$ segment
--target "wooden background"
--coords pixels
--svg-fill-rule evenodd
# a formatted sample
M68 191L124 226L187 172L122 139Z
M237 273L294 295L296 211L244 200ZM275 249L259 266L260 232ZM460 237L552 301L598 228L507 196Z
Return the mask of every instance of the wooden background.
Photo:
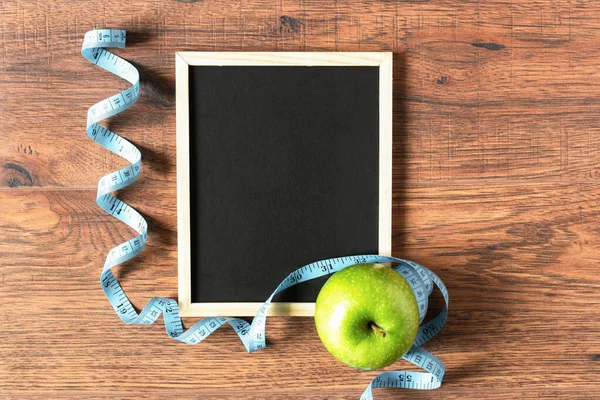
M98 281L106 251L134 234L94 205L97 178L127 164L90 141L84 132L87 107L127 87L126 83L90 64L79 55L84 32L99 26L128 29L128 48L117 52L139 66L142 82L141 99L133 108L107 122L110 128L132 140L144 153L141 181L118 194L147 217L150 229L148 247L142 256L120 268L118 276L133 302L140 307L153 295L177 296L174 52L180 50L225 51L391 51L395 52L393 254L428 265L444 279L452 297L448 325L426 347L448 365L443 388L433 392L376 390L375 398L484 399L546 398L581 399L600 398L600 220L600 3L592 0L531 1L281 1L3 1L0 6L0 398L257 398L356 399L376 372L356 371L334 360L322 347L310 318L271 318L268 323L269 348L248 356L231 329L220 329L200 346L190 347L168 339L161 324L129 327L119 320L104 297ZM410 367L401 361L387 370Z

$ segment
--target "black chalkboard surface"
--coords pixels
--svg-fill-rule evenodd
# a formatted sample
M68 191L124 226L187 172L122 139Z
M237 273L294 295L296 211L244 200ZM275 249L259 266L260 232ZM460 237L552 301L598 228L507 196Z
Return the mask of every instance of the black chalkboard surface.
M190 65L188 73L189 107L189 230L191 303L262 303L289 273L304 265L321 259L354 254L377 254L379 250L380 187L380 68L376 66ZM275 302L314 302L327 276L292 287L276 297Z

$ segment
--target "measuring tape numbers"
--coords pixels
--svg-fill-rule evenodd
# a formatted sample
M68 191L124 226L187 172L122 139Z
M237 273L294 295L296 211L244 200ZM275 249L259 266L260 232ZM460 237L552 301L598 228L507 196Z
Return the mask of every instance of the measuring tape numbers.
M361 400L372 400L372 388L389 387L419 389L434 389L440 387L446 368L439 359L420 347L439 332L446 320L448 307L448 291L439 277L427 268L413 262L389 256L369 255L348 256L319 261L306 265L289 274L277 287L261 307L251 322L238 318L206 317L184 331L176 300L154 296L138 314L112 272L112 268L138 255L146 246L148 226L143 216L127 204L110 194L131 184L140 176L141 153L133 144L98 123L127 109L136 102L140 95L139 73L132 64L110 52L105 48L124 48L126 41L125 30L99 29L85 33L81 54L90 62L128 81L133 86L113 96L96 103L88 110L86 130L89 137L100 145L127 160L131 165L106 175L99 180L96 201L101 208L136 231L138 236L113 248L108 254L100 278L101 286L108 300L121 320L129 324L153 324L162 314L167 333L171 338L187 344L198 344L224 324L231 325L249 354L266 346L265 328L268 310L275 295L297 284L334 273L349 266L361 263L396 263L395 270L407 280L416 297L422 323L427 311L429 298L435 284L442 293L446 306L442 312L420 326L414 344L402 358L427 372L390 371L379 374L371 382L361 396Z

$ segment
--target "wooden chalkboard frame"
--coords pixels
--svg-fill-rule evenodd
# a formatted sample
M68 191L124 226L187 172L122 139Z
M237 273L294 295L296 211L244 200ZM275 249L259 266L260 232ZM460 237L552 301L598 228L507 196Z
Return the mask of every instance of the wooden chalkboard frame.
M379 254L391 256L392 202L392 61L393 57L391 52L177 52L175 56L176 60L176 125L178 244L178 295L179 311L182 316L254 316L263 303L193 303L191 291L190 183L189 138L190 131L189 96L189 82L189 66L379 66L379 236L378 240ZM314 303L279 303L273 302L268 315L283 316L312 316L314 312Z

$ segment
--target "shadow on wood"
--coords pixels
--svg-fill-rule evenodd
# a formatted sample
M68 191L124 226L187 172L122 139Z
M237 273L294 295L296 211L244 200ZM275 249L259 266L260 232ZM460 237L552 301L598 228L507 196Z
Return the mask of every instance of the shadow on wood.
M405 205L407 176L406 158L404 156L406 145L406 141L408 136L406 108L407 96L406 77L407 71L404 53L393 53L393 143L392 168L392 255L401 257L403 248L405 247L405 221L406 209Z

